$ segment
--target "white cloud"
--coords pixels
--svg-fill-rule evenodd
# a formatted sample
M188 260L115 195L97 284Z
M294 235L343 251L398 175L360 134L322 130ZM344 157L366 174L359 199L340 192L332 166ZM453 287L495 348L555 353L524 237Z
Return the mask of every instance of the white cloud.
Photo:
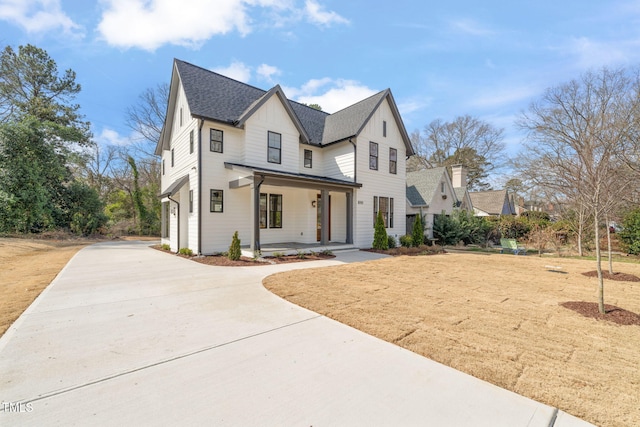
M241 62L237 61L233 61L229 66L225 67L218 67L213 69L214 72L224 75L233 79L241 82L246 83L250 80L251 76L251 68L245 64Z
M633 58L638 56L637 52L639 45L637 40L630 41L618 40L614 43L610 43L592 40L586 37L573 38L563 47L559 49L569 55L577 57L577 63L580 67L585 68L601 67L607 65L624 64Z
M256 72L260 78L269 82L270 83L274 83L274 76L281 76L281 71L277 67L266 64L262 64L257 68Z
M518 86L494 88L490 90L484 90L471 98L469 105L478 108L491 108L507 106L524 102L531 99L541 93L541 89L533 86L534 85L521 85L523 86Z
M310 80L300 88L294 88L288 87L283 89L288 97L302 103L309 104L319 104L325 112L332 113L341 110L378 92L369 88L356 81L351 80L323 78Z
M72 21L70 17L63 12L61 7L60 0L2 0L0 3L0 20L5 20L13 23L21 27L29 33L39 33L61 29L66 34L80 35L82 32L82 27Z
M469 35L476 36L490 36L496 33L492 30L484 27L480 24L472 20L468 19L459 19L451 22L450 21L450 25L455 31L464 33Z
M99 146L126 146L132 144L132 138L129 136L122 136L116 131L112 129L108 128L103 128L101 132L96 136L94 136L94 139Z
M273 26L277 26L280 21L299 20L304 16L313 23L320 26L326 26L336 23L343 23L349 21L334 12L327 12L316 2L312 0L307 1L304 12L295 9L293 2L284 0L191 0L102 0L103 14L97 30L110 45L126 48L135 47L152 51L165 44L171 44L190 47L197 47L214 36L237 32L244 36L252 31L252 16L260 13L256 8L263 8ZM288 14L292 17L286 18L281 14ZM201 13L208 11L212 13Z
M349 22L347 19L332 11L324 11L322 6L314 0L307 0L305 4L305 13L309 21L316 24L323 26L329 26L332 24L348 24Z

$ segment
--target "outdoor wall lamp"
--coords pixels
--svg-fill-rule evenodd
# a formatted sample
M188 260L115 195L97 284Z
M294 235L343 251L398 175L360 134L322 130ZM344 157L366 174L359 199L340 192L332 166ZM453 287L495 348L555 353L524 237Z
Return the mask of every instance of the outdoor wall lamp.
M313 200L311 202L312 207L315 208L316 206L316 202L317 201Z

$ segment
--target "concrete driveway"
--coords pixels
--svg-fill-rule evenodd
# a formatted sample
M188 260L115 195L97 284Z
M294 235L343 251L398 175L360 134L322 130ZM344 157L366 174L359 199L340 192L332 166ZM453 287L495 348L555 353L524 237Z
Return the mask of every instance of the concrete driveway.
M380 255L363 252L346 252L331 260L259 267L226 268L203 265L149 248L147 242L118 242L96 244L81 250L0 340L0 425L172 425L285 426L550 426L565 427L590 425L563 412L502 389L284 301L262 288L261 279L274 272L372 259Z

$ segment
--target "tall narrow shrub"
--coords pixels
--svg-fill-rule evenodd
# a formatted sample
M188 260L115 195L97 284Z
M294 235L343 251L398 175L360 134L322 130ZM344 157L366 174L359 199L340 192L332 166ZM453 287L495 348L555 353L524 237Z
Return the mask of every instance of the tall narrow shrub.
M229 246L228 257L229 259L235 261L240 259L241 255L241 251L240 244L241 242L238 236L238 231L235 231L232 240L230 247Z
M376 219L374 235L374 239L372 247L375 249L384 250L388 249L388 239L381 211L378 211L377 217Z
M417 214L414 221L413 225L412 234L412 246L418 247L423 244L424 238L424 224L422 220L422 214Z

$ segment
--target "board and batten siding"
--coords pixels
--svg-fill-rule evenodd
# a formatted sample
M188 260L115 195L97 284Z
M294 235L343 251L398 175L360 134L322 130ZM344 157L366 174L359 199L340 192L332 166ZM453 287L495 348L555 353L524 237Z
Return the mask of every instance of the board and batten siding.
M386 230L388 235L393 235L397 239L406 232L406 158L407 152L398 126L394 118L387 100L385 100L374 113L357 139L357 180L363 187L357 190L354 205L355 216L354 227L354 243L361 248L372 247L374 231L373 200L374 196L390 197L394 199L394 227ZM374 142L378 144L378 170L369 170L369 142ZM389 148L397 148L397 173L392 175L389 171ZM386 138L383 134L383 121L386 121Z

